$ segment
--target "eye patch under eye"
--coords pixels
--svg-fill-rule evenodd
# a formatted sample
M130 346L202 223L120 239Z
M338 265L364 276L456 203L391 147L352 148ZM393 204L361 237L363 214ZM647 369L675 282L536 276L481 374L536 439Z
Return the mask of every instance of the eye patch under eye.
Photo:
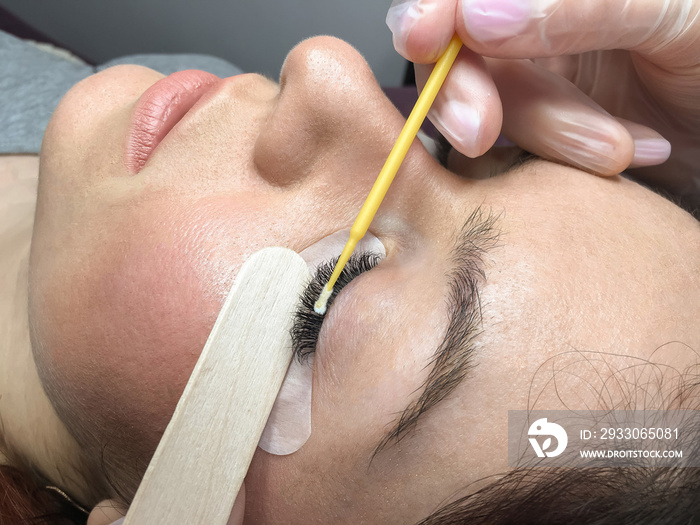
M329 280L337 262L337 257L318 266L317 271L300 298L300 303L295 313L295 320L291 330L292 346L295 356L301 363L315 351L318 339L325 315L317 314L314 310L314 305L325 284ZM338 294L344 287L361 274L374 268L382 259L381 255L372 252L354 253L341 273L334 288L333 292L328 301L329 309Z

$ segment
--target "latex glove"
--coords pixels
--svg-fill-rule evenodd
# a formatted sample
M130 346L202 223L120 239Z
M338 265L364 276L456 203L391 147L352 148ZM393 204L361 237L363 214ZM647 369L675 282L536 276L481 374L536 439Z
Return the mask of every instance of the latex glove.
M695 174L700 156L700 0L412 0L393 3L387 17L397 51L413 62L431 64L442 53L455 30L467 47L458 58L429 116L457 150L470 157L481 155L496 141L502 118L502 133L518 145L545 158L560 160L601 175L615 174L628 167L654 166L671 157L662 168L647 167L633 172L638 178L662 186L679 195L700 200L700 182ZM417 80L423 83L431 66L417 67Z

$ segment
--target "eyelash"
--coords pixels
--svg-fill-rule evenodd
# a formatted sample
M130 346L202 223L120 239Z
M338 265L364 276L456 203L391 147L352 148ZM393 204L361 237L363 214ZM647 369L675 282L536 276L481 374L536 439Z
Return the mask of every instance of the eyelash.
M304 363L315 351L323 321L325 315L319 315L314 310L314 304L326 283L330 278L338 258L320 264L313 278L301 296L299 305L295 313L293 326L291 330L293 352L295 357L300 363ZM358 254L352 254L337 281L332 294L328 301L328 309L340 291L354 279L363 273L372 269L380 262L381 256L372 252L365 252Z

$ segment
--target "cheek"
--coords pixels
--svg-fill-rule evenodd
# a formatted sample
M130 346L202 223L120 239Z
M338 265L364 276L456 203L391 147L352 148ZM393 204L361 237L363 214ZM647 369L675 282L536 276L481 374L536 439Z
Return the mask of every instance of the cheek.
M127 412L130 417L144 412L163 417L176 402L212 326L220 306L217 296L208 289L208 283L193 271L188 258L181 256L178 247L154 249L142 245L117 272L102 275L98 284L94 318L95 340L101 342L96 347L102 352L98 357L100 366L117 380L112 391L125 397L120 402L133 408Z
M59 400L59 411L71 421L78 419L99 439L116 427L134 428L134 439L147 443L151 442L165 426L204 344L220 307L220 297L210 289L210 283L192 269L192 260L182 256L177 244L154 246L145 238L140 244L120 247L101 260L95 261L87 274L69 279L75 286L61 294L51 293L45 305L51 323L46 327L45 350L49 358L44 367L50 369L50 383Z
M85 435L79 441L97 446L107 438L117 447L128 448L113 439L114 428L131 428L130 443L138 443L144 455L156 446L204 345L242 260L265 246L286 246L299 251L300 245L290 242L286 221L268 210L276 210L275 201L263 198L249 199L240 196L213 197L177 204L168 198L158 202L152 194L142 195L149 205L125 208L117 206L92 214L88 210L59 235L43 235L52 242L43 244L36 238L32 308L36 352L43 382L63 421Z
M97 446L117 428L132 428L131 440L147 451L154 447L167 423L212 327L241 260L239 246L243 241L229 241L230 223L212 218L198 206L178 207L168 203L152 203L146 210L128 207L128 219L115 211L94 217L88 214L60 235L60 242L50 245L37 243L32 286L32 317L35 334L34 346L43 382L64 422L84 436L77 436L82 443ZM49 246L56 248L56 253L49 258Z

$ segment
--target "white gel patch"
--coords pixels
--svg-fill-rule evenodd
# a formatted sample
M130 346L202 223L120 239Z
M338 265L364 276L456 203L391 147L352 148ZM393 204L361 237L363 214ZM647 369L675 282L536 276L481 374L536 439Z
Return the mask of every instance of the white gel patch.
M312 354L304 364L300 363L296 358L292 360L259 442L259 447L272 454L279 455L287 455L299 450L308 439L311 433L311 407L313 356Z
M307 263L313 275L319 265L332 259L340 255L350 235L350 228L337 231L315 243L299 253ZM372 252L381 255L382 257L386 256L386 251L384 246L378 238L368 232L358 243L353 253Z
M311 409L313 374L313 354L303 364L293 359L288 370L261 437L259 447L269 453L277 455L288 455L300 449L311 435ZM340 255L349 237L350 228L333 233L299 253L307 263L313 275L319 265ZM384 257L387 251L377 237L368 232L358 243L354 253L370 251Z

